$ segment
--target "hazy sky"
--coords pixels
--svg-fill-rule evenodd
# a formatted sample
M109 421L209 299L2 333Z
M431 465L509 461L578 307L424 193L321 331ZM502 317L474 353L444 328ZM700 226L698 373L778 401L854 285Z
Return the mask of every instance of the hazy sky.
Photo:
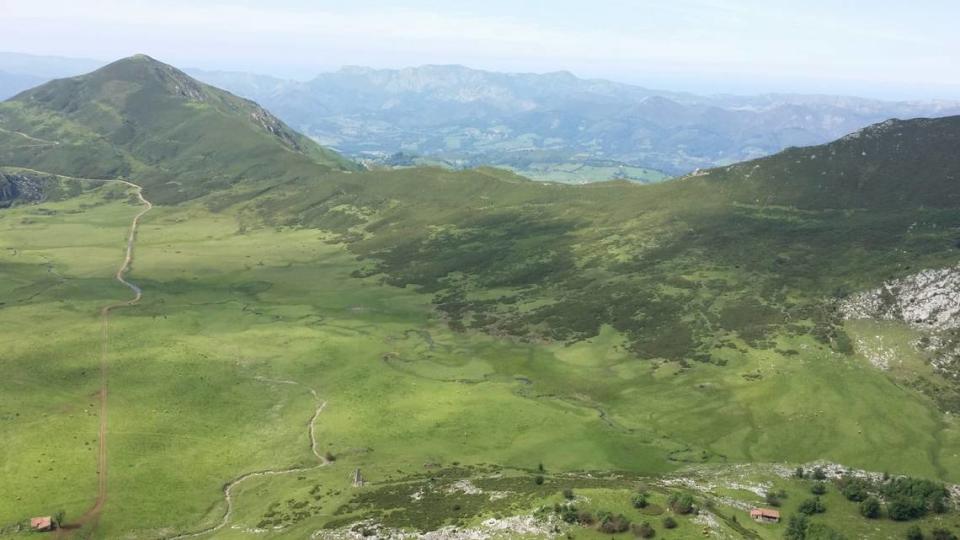
M456 63L484 69L541 72L567 69L581 76L609 78L654 87L705 93L783 91L840 93L899 98L960 98L960 0L497 0L355 0L343 1L311 0L191 0L0 0L0 50L109 59L142 52L182 67L240 70L303 78L348 64L382 67Z

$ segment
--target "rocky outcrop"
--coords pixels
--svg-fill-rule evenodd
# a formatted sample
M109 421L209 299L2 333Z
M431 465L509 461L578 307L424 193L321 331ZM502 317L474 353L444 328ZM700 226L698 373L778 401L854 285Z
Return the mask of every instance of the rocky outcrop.
M886 282L881 287L852 296L841 303L841 311L846 319L866 319L900 321L918 329L920 337L910 344L917 350L922 352L933 369L949 381L960 384L960 266L950 268L926 270L907 277ZM896 350L889 344L885 344L883 336L857 338L855 345L857 351L879 369L888 370L897 359ZM936 392L931 396L943 403L948 402L942 392ZM956 404L951 402L949 406L953 408Z
M903 278L886 282L879 288L855 295L842 302L841 309L846 319L873 319L902 321L923 330L941 331L960 328L960 266L950 268L929 270Z
M43 190L40 182L25 176L0 173L0 208L5 208L11 206L16 202L31 201L41 200L43 197Z
M19 192L15 183L0 173L0 205L2 205L12 201L17 198Z

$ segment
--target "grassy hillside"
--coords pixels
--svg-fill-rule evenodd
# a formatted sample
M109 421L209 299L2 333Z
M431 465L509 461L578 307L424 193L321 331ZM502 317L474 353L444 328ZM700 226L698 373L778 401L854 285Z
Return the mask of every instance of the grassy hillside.
M248 223L320 228L334 233L366 262L358 275L377 276L391 285L412 285L432 295L453 328L481 330L492 334L573 342L595 336L605 323L628 336L628 348L639 357L713 362L715 354L741 340L759 349L773 349L776 335L812 335L844 354L851 350L829 301L915 269L948 265L960 259L955 243L959 221L955 209L960 165L948 150L960 128L960 118L884 125L830 145L789 151L778 156L655 186L607 183L581 187L537 184L492 168L459 173L436 169L415 169L358 176L330 175L288 183L247 204L251 194L236 190L207 197L212 209L236 205Z
M605 539L603 511L640 523L650 520L664 538L698 538L707 533L778 539L787 527L750 524L746 509L764 502L757 490L785 490L784 517L798 515L810 482L789 477L794 466L817 460L946 482L960 482L960 429L942 405L903 377L876 369L853 344L856 335L899 332L842 320L837 299L922 269L958 263L956 119L888 124L823 147L793 150L758 161L647 187L620 181L577 187L538 183L499 169L355 171L278 125L272 130L253 118L259 108L190 81L146 58L133 58L72 82L53 83L0 106L0 186L11 206L0 213L0 466L9 497L0 498L0 535L16 536L18 523L33 515L66 511L67 521L86 512L96 495L97 397L100 383L101 307L127 298L129 291L111 279L123 256L129 222L143 207L130 185L85 180L108 175L142 183L155 207L141 222L130 279L145 292L141 305L115 311L109 324L109 493L100 519L80 532L94 538L170 538L196 531L207 537L343 538L348 527L417 530L498 527L508 537L572 536ZM809 517L811 533L899 539L910 524L890 520L893 498L884 501L878 520L867 519L837 491L852 473L829 479L826 513ZM912 522L925 528L956 527L958 513L928 510ZM671 495L693 494L698 516L670 508ZM566 504L591 513L595 523L568 524ZM634 508L629 497L642 488L650 491L650 510ZM679 524L670 534L661 525L666 516ZM351 486L357 468L368 484ZM137 90L113 92L133 79ZM512 518L539 523L524 530Z
M355 170L356 166L295 132L258 105L196 81L172 67L141 55L116 62L87 75L54 81L22 93L0 105L0 159L5 164L62 174L95 178L137 177L159 203L187 200L237 182L278 181L318 169Z

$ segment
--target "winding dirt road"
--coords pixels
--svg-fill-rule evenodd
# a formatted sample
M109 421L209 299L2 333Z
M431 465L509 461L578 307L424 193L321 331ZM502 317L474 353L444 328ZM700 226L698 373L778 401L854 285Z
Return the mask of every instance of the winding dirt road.
M312 452L319 462L315 466L257 471L244 474L234 479L225 485L223 490L226 510L219 523L211 527L194 532L164 538L164 540L184 540L190 538L194 538L217 532L230 523L234 509L233 494L234 488L246 481L253 478L283 475L308 471L330 465L331 461L320 453L315 433L315 424L317 419L326 407L327 402L321 400L316 390L296 381L271 379L260 377L254 377L258 381L275 384L295 385L307 389L313 397L317 406L308 423L308 433Z
M88 535L94 530L108 494L108 458L107 445L108 423L108 386L109 318L112 311L119 308L135 305L139 303L143 295L141 288L126 280L125 276L130 269L132 263L137 232L141 220L153 207L152 203L144 198L142 186L123 180L100 180L104 182L120 183L136 189L137 196L144 208L131 220L124 259L114 276L116 280L131 290L135 296L129 300L106 305L100 309L101 328L100 380L99 401L99 416L97 468L98 484L97 495L93 506L73 523L63 530L70 531L76 528L85 527L89 530Z

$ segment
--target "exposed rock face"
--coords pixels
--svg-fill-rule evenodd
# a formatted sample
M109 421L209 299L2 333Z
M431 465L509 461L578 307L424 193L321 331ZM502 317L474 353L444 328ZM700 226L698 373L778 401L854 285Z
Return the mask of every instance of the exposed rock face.
M19 192L15 183L11 180L0 174L0 204L9 202L17 198Z
M908 277L884 283L880 288L858 294L848 299L840 305L846 319L865 319L900 320L920 329L938 331L960 328L960 266L950 268L924 271Z
M385 527L374 521L363 521L340 529L316 531L310 538L318 540L362 540L368 538L388 540L504 540L517 537L550 539L558 537L566 527L555 515L542 519L531 515L500 518L489 518L476 527L464 528L449 526L433 531L419 532L406 531Z
M934 371L951 381L960 384L960 266L949 268L928 270L903 278L884 283L881 287L855 295L841 303L841 310L846 319L867 319L901 321L920 331L920 337L911 344L916 350L923 352ZM859 338L855 348L877 368L887 370L898 360L896 352L892 345L884 343L882 335L874 338ZM955 410L959 403L939 390L930 395L946 407Z
M0 173L0 208L5 208L10 206L16 201L32 201L41 200L43 196L41 187L39 183L25 176Z

